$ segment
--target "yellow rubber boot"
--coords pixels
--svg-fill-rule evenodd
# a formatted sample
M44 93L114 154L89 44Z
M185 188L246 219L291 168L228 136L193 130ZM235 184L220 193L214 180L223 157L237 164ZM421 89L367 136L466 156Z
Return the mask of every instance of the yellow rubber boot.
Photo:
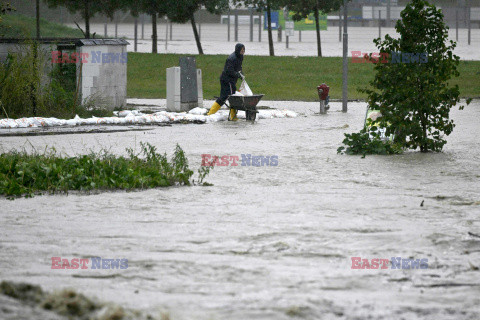
M237 110L236 110L232 108L231 107L228 120L233 121L237 121L238 119L236 115L237 115Z
M216 113L221 107L221 105L220 105L216 102L214 102L214 103L207 114L207 115L211 115Z

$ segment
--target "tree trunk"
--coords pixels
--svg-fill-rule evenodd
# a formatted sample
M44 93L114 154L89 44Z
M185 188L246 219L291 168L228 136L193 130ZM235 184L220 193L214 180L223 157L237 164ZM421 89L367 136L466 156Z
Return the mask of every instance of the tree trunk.
M152 17L152 53L157 53L157 15L155 12L151 17Z
M317 51L318 57L322 57L321 46L320 30L319 23L319 14L318 3L317 1L314 14L315 18L316 29L317 45Z
M201 44L199 35L197 30L195 21L194 16L193 12L190 19L194 35L197 46L199 53L199 55L203 55L203 50Z
M269 48L269 52L270 56L274 56L275 55L274 52L273 42L271 26L271 13L270 4L268 0L267 2L267 26L268 34Z
M89 0L85 0L85 23L86 31L85 29L86 38L89 39L90 37L90 25L89 20L90 16L89 7Z
M40 0L36 0L36 33L37 39L40 39L40 4Z
M422 142L420 148L421 152L428 152L427 135L427 123L428 116L422 113L421 121L422 129Z
M34 75L31 83L30 84L30 95L32 103L32 110L33 116L37 116L37 99L39 80L38 63L37 62L38 55L37 46L38 42L33 42L32 48L33 52L33 73Z

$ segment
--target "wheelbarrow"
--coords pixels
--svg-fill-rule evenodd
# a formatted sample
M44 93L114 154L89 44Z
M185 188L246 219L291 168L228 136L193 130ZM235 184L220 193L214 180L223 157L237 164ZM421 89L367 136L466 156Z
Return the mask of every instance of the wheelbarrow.
M256 107L259 102L264 95L262 94L257 94L249 96L230 95L225 103L229 108L237 111L240 110L245 111L246 116L246 120L255 121L256 115L258 112ZM231 120L230 118L227 120Z

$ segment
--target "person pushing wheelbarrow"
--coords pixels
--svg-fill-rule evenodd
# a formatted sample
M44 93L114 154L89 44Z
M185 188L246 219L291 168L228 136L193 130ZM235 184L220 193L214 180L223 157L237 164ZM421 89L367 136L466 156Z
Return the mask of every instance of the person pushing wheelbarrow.
M243 74L241 73L242 69L243 56L245 51L245 47L242 43L237 43L235 47L235 52L229 55L225 63L224 69L220 77L221 91L220 96L214 103L207 114L207 115L211 115L217 112L225 103L229 95L233 95L236 91L236 83L238 78L244 78ZM230 111L229 118L230 120L237 121L238 119L236 116L237 111L232 108Z

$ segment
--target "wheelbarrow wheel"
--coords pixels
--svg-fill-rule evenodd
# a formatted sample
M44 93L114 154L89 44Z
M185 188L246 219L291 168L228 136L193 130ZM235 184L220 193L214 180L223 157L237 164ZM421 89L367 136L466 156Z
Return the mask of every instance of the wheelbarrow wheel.
M256 117L256 112L252 111L248 111L247 109L246 114L246 120L255 121Z

